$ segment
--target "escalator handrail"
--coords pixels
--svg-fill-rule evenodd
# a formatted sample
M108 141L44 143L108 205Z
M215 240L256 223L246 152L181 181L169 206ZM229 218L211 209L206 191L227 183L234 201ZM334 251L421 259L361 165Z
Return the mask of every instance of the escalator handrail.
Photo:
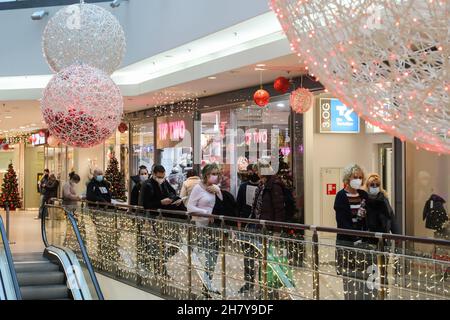
M98 280L96 276L86 248L83 241L76 221L74 217L72 212L68 211L62 207L58 207L63 209L69 220L73 230L76 236L78 244L79 244L82 256L85 263L91 279L93 283L97 296L99 300L104 300L104 297L99 285ZM48 242L46 234L45 219L44 214L41 220L42 234L42 239L47 249L50 246ZM52 205L45 205L48 207L52 207Z
M0 215L0 236L1 236L5 251L7 261L15 291L16 297L18 300L22 300L22 297L17 277L16 271L14 265L12 256L11 251L9 245L9 241L6 236L6 232L3 221L2 217Z

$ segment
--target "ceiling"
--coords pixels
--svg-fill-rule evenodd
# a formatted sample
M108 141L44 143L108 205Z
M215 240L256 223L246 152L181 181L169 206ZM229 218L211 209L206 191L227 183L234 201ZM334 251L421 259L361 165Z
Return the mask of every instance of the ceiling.
M306 73L304 66L300 64L296 55L292 54L240 68L216 74L211 74L209 77L189 82L173 87L139 96L128 97L124 97L124 108L126 113L147 109L159 104L165 99L167 104L172 99L178 100L184 97L201 97L208 96L239 89L254 86L260 84L260 76L262 73L262 81L268 84L280 76L293 77L301 75ZM41 114L38 100L29 100L25 101L4 101L0 102L0 135L4 136L7 130L11 135L18 132L22 132L45 127ZM208 79L213 76L216 79Z

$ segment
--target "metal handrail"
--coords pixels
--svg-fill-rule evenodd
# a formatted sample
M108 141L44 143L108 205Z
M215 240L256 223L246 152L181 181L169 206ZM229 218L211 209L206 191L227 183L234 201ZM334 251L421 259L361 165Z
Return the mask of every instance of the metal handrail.
M104 300L104 297L99 285L98 280L93 269L88 253L83 241L76 221L73 215L73 213L67 210L63 207L57 206L50 204L46 204L46 208L56 208L64 210L64 211L67 216L69 220L73 230L76 236L78 244L79 244L82 256L94 286L97 295L99 300ZM43 216L41 220L41 226L42 238L44 243L46 247L50 246L47 239L46 232L45 217Z
M364 231L319 226L293 223L252 219L246 218L213 215L191 212L171 210L164 210L160 209L156 210L149 210L139 206L133 206L122 204L117 204L94 202L83 200L79 201L88 205L93 205L99 207L107 207L119 209L132 209L128 214L136 214L136 211L140 211L146 214L157 214L155 215L167 214L175 216L184 216L190 219L193 217L204 217L213 218L217 220L233 222L239 222L249 224L255 224L264 227L269 227L268 226L288 229L313 231L318 232L323 232L369 238L373 238L385 240L404 241L410 241L418 243L446 246L450 247L450 240L410 236L393 234Z
M7 261L15 291L17 300L22 300L22 297L18 281L16 272L13 261L8 239L7 239L3 221L2 217L0 215L0 236L2 239L4 246Z

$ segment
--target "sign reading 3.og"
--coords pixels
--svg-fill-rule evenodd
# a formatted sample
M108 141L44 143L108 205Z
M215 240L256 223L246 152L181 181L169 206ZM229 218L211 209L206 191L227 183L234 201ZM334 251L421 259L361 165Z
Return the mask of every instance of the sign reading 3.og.
M360 121L358 116L354 110L348 107L343 103L337 99L331 98L320 98L320 133L359 133L360 129Z

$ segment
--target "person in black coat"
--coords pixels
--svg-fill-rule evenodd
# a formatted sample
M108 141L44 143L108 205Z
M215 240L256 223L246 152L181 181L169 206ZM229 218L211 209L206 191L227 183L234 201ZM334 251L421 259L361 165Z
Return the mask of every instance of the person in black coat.
M59 183L59 182L54 174L50 174L46 183L43 196L43 203L45 204L49 204L51 203L51 199L56 198L58 197ZM48 216L48 212L46 207L44 207L42 211L39 212L39 218L42 218L42 216L46 217Z
M131 192L130 203L130 205L137 206L138 206L139 202L139 196L142 188L142 184L149 179L149 174L147 168L143 166L141 166L139 170L139 174L137 176L133 176L132 179L135 184Z
M105 180L103 175L103 171L99 169L95 169L93 174L93 178L87 186L86 200L93 202L104 203L111 203L112 198L110 190L110 184Z
M337 227L341 229L359 230L363 231L367 229L366 224L366 203L368 199L368 193L362 189L364 181L364 172L360 166L353 164L344 169L344 175L343 180L345 187L337 193L334 205ZM361 265L366 265L358 255L359 251L352 247L356 247L363 239L355 236L338 233L336 243L336 268L337 274L343 276L343 287L345 300L360 300L371 299L377 295L373 291L366 293L366 279L358 279L358 271Z
M381 177L375 173L368 176L365 188L368 193L368 199L366 205L367 217L366 226L368 231L375 232L388 233L399 234L399 229L396 222L394 212L384 191L381 186ZM379 240L373 239L369 242L376 244Z
M156 165L153 170L152 177L142 184L138 204L148 210L155 210L159 209L166 210L187 211L181 199L173 188L167 181L165 177L166 172L164 167L160 165Z

